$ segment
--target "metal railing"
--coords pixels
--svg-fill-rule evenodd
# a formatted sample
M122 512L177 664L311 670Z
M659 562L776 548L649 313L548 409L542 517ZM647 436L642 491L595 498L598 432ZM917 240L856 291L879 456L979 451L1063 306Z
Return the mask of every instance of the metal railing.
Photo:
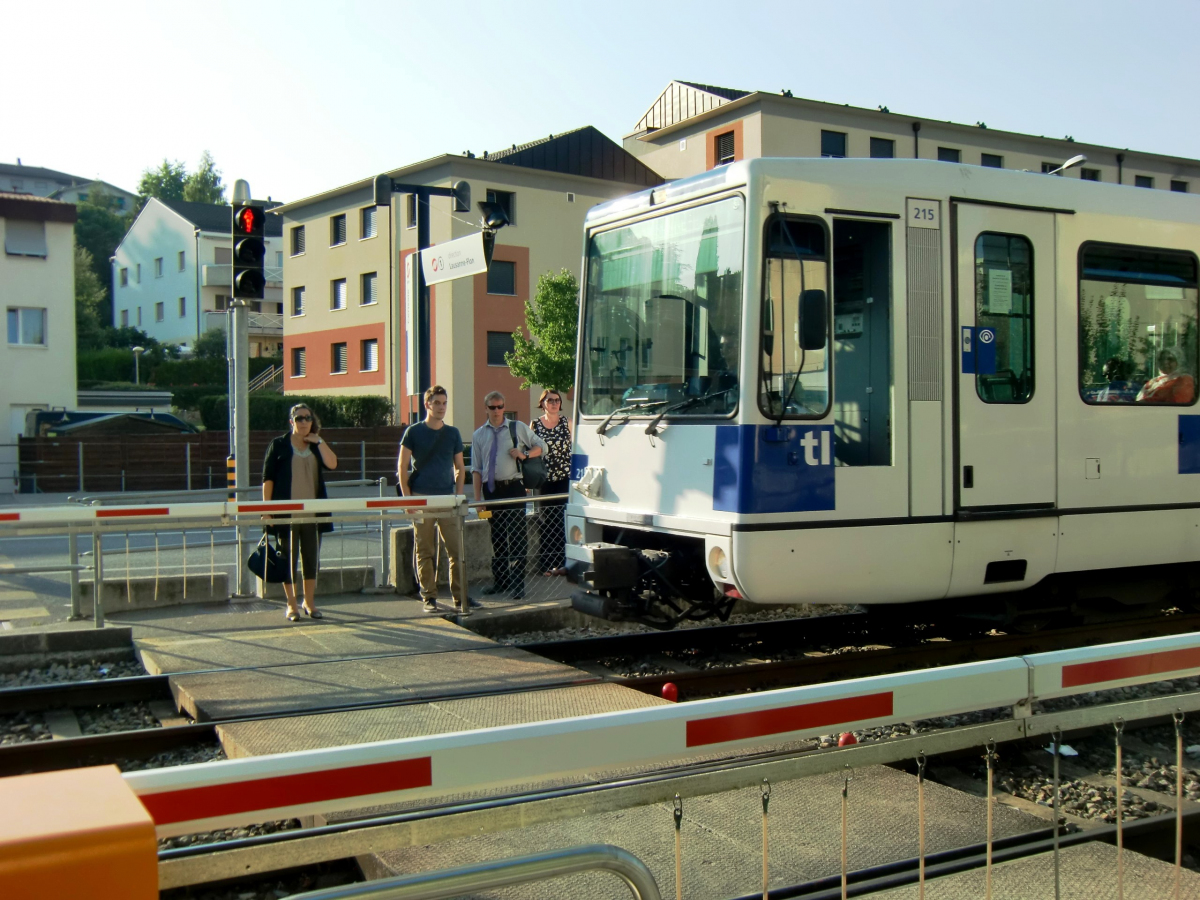
M621 878L637 900L661 900L658 885L648 867L633 854L613 845L586 845L579 847L552 851L446 870L407 875L371 882L331 888L292 896L294 900L428 900L437 900L591 871L607 871Z

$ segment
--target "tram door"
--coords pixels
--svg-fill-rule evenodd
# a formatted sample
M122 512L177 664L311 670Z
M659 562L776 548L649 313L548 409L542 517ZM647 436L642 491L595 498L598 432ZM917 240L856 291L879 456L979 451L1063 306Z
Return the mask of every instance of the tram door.
M952 234L956 234L957 280L957 464L956 509L1030 509L1054 507L1056 499L1055 396L1055 303L1054 214L951 201Z

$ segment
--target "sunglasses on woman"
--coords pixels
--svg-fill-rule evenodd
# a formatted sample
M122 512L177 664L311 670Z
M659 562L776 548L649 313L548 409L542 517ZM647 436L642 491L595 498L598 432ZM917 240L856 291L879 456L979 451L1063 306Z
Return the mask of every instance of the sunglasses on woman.
M306 415L299 415L294 417L294 421L298 423L305 422L311 422L313 417Z

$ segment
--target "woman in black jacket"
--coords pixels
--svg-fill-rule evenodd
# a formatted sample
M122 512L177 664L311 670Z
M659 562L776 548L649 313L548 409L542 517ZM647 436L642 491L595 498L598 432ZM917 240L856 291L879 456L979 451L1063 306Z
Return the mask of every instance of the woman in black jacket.
M274 439L268 447L263 467L262 488L264 501L282 500L327 499L323 473L337 468L337 457L319 435L320 424L313 411L301 403L289 410L290 432ZM302 564L304 586L303 613L314 618L323 618L322 613L314 607L319 559L320 534L332 530L332 523L310 524L273 526L287 563L288 578L283 585L287 601L287 620L294 622L299 620L301 609L297 607L294 585L294 574L297 562Z

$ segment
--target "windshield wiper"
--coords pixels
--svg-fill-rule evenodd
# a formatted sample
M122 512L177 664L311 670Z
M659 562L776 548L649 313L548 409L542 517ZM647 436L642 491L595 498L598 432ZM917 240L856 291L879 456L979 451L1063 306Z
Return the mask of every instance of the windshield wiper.
M737 390L736 386L702 395L688 399L664 409L651 421L645 430L646 435L658 435L658 425L667 414L684 410Z
M614 417L625 412L627 420L629 413L642 409L668 402L664 400L653 400L630 404L614 409L604 421L597 429L597 434L604 436Z

